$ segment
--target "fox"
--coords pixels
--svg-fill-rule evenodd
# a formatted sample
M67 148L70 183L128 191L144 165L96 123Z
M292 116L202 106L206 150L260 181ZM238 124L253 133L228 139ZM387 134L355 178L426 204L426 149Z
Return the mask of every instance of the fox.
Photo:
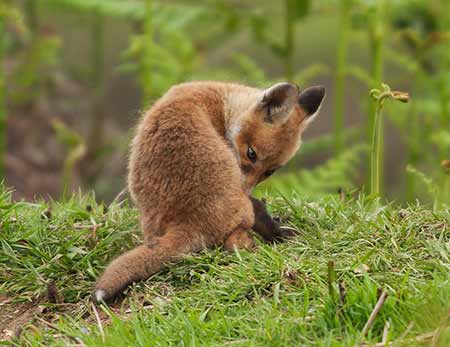
M173 86L143 114L137 126L134 138L131 143L128 170L128 188L132 199L139 211L143 243L113 260L106 268L95 285L92 298L99 303L112 301L132 283L144 280L187 255L209 248L222 246L225 250L244 249L252 250L256 246L253 231L267 241L272 241L284 236L278 223L270 217L263 202L250 196L254 187L286 164L299 149L303 132L318 113L325 95L325 88L321 86L312 86L301 91L295 83L279 82L265 89L251 87L235 83L208 81L183 83Z

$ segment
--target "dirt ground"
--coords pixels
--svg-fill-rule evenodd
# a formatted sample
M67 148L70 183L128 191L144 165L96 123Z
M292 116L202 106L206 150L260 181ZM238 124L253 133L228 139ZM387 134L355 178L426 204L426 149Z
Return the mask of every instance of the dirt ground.
M15 298L4 295L0 297L0 342L5 341L18 340L24 331L38 331L53 330L58 331L57 322L64 315L74 318L79 317L84 320L87 324L94 324L103 326L107 326L111 321L111 317L103 310L94 306L92 302L88 299L78 303L50 303L48 298L42 298L31 301L23 302L18 302ZM132 312L128 301L118 301L108 307L108 310L115 315L119 315L125 320ZM77 336L69 336L60 331L62 338L69 339L77 345L83 345ZM141 304L141 309L145 310L153 308L142 297L142 300L138 300ZM135 303L133 307L137 307Z

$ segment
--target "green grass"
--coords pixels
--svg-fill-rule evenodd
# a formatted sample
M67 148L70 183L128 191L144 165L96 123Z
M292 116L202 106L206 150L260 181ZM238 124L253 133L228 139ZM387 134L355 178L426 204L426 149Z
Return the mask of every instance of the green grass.
M388 340L399 346L429 345L446 346L450 344L450 214L449 210L433 211L418 205L401 209L393 205L383 205L372 199L333 196L317 199L313 202L300 198L268 198L272 212L281 217L284 223L297 227L300 231L297 237L283 244L272 245L260 244L255 252L227 253L219 249L192 256L130 289L122 306L116 306L111 309L98 308L102 320L100 326L92 316L93 309L88 297L97 277L107 262L139 241L137 212L125 205L98 206L92 197L77 196L66 202L37 203L11 202L8 193L3 190L0 196L1 229L0 276L0 292L18 302L37 300L47 308L34 314L52 323L50 328L35 318L26 323L22 333L15 343L26 346L152 346L182 345L195 346L289 346L293 345L354 346L363 341L374 343L381 342L385 323L390 322ZM381 290L386 290L389 294L366 337L361 336L361 332L376 303ZM53 279L66 304L45 304L46 286ZM328 265L332 262L334 266L329 276ZM358 271L365 265L367 271Z

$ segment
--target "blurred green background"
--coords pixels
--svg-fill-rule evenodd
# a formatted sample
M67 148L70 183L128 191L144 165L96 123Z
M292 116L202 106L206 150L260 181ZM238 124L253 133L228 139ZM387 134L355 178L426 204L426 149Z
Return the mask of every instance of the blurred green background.
M371 162L377 154L380 159L380 195L402 202L414 202L418 199L438 205L450 204L450 2L446 0L315 1L293 0L272 1L224 0L119 1L115 0L2 0L0 6L0 174L15 191L15 198L59 197L65 192L76 190L94 190L98 199L110 201L125 187L127 148L140 113L174 84L191 80L221 80L238 82L264 88L277 81L292 81L303 87L316 84L326 85L328 93L321 114L305 134L303 147L288 166L257 189L259 194L271 193L289 195L295 192L313 197L322 194L349 194L360 189L371 193ZM372 140L377 109L369 94L370 89L380 88L383 81L394 90L409 92L412 100L406 104L386 101L379 115L382 122L376 129L383 150L374 154Z

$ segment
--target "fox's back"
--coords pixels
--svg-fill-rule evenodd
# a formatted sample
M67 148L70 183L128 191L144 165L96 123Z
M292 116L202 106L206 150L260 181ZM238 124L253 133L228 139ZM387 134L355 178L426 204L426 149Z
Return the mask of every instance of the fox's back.
M208 212L208 201L226 201L240 186L240 172L238 164L224 137L225 131L223 97L223 85L219 83L207 83L188 83L174 87L156 103L143 117L137 129L136 137L132 143L129 167L129 185L130 191L139 208L144 209L156 220L169 221L189 218L195 215L197 219Z

